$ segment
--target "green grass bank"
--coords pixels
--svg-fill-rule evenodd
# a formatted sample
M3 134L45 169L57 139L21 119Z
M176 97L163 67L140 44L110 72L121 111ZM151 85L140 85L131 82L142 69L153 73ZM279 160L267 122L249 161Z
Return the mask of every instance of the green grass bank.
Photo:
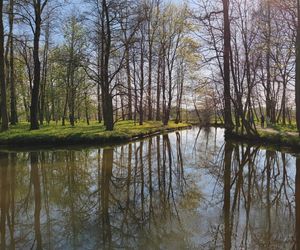
M254 145L260 145L275 149L289 148L288 151L291 152L300 152L300 138L298 132L294 126L285 126L275 125L277 126L272 126L268 128L262 128L258 127L257 129L258 135L249 135L240 133L235 131L231 133L226 133L226 139L231 139L235 140L244 141Z
M94 122L89 125L83 123L79 123L74 127L69 125L63 126L54 124L41 126L40 130L30 131L28 123L21 123L16 126L12 126L9 131L0 133L0 146L13 146L17 147L30 146L49 146L64 145L68 146L84 144L106 144L131 141L162 133L174 131L188 128L192 125L184 123L175 124L172 120L168 126L163 126L161 122L152 121L146 122L141 127L138 123L136 124L132 121L124 121L116 123L114 131L105 131L105 125Z

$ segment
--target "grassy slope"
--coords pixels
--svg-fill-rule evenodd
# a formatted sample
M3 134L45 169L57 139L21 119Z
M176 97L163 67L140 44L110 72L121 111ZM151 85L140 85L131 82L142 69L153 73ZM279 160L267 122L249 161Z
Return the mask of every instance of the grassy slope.
M176 124L171 121L167 127L163 127L162 122L145 122L143 126L135 125L133 121L125 121L117 123L114 131L105 131L103 124L93 123L89 126L81 123L74 126L76 127L56 125L42 126L40 130L30 131L28 123L22 123L16 126L14 126L7 132L0 133L0 145L11 145L15 146L34 145L51 145L60 144L58 145L66 144L70 145L84 143L104 143L124 141L129 140L135 137L140 137L158 132L162 132L172 130L188 127L188 124Z

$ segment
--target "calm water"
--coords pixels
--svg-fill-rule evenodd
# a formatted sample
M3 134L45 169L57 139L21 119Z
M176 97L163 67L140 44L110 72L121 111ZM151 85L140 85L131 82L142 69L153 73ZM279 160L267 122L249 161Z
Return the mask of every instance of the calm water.
M252 249L300 249L300 160L296 166L296 158L288 154L224 142L222 129L201 130L194 129L152 138L122 146L99 148L21 152L0 151L0 221L1 249Z

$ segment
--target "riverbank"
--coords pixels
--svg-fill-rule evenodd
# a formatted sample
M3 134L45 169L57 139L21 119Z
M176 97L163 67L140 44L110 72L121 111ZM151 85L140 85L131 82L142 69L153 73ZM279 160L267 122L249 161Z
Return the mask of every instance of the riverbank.
M0 133L0 145L3 146L17 147L32 146L68 146L86 144L106 144L122 142L128 142L134 140L140 139L158 134L184 129L191 128L190 124L183 123L175 124L175 122L171 121L168 126L163 126L161 122L152 121L150 122L146 122L141 127L138 123L136 124L132 121L123 121L117 123L114 131L105 131L104 125L95 122L90 125L82 124L78 124L74 127L69 125L65 126L57 125L49 125L41 126L40 130L30 131L28 123L22 123L16 126L12 126L9 131Z
M257 145L275 149L281 149L285 148L288 152L292 152L299 153L300 151L300 138L298 133L292 129L280 128L272 127L274 128L262 128L258 127L257 129L258 135L249 135L240 133L235 131L231 133L225 133L225 138L231 140L245 141L246 142L253 145Z

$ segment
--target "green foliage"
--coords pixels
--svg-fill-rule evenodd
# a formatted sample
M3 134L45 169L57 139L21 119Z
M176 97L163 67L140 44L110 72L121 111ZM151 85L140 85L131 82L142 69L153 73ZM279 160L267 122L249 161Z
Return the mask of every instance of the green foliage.
M170 130L184 128L188 127L190 125L185 123L177 124L170 122L168 126L164 127L161 122L157 122L153 121L149 122L145 122L143 126L136 124L132 121L124 121L117 123L114 131L105 131L104 125L93 121L89 126L84 123L79 123L74 127L69 125L65 126L57 125L54 124L41 126L40 130L30 131L28 123L21 123L16 126L12 126L10 130L6 132L0 133L0 145L26 146L37 145L69 145L87 143L108 143L124 141L137 137L141 137L158 132L164 132Z

